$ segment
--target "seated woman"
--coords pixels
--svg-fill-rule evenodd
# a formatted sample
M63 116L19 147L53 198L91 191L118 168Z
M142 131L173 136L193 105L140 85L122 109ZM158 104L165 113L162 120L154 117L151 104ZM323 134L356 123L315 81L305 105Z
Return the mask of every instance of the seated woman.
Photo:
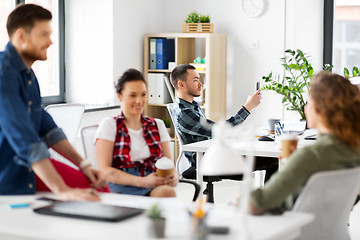
M100 124L96 136L96 143L95 143L99 169L107 178L111 192L117 192L126 194L141 195L145 195L155 197L176 197L174 189L178 182L178 177L175 171L165 177L160 177L156 174L155 162L159 159L164 156L171 159L169 144L170 138L167 132L163 121L144 116L142 114L147 102L147 85L142 73L134 69L129 69L119 78L115 86L118 98L120 102L122 111L119 115L113 118L104 119Z
M309 93L309 100L306 106L305 111L308 126L311 128L317 128L320 134L319 138L313 145L302 148L292 153L283 169L271 178L264 188L256 190L252 193L252 197L250 205L250 212L253 214L259 214L269 211L282 211L291 209L298 195L310 177L317 172L348 168L360 166L360 90L347 79L338 75L326 72L322 72L311 78L311 85Z

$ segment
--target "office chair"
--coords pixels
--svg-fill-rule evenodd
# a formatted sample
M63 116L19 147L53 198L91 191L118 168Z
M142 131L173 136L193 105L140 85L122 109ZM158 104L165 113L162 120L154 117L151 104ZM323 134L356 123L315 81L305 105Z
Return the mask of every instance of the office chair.
M355 168L320 172L313 175L308 181L296 201L292 211L303 212L307 212L313 214L315 218L314 221L304 227L298 240L336 240L340 239L345 240L350 240L348 229L348 224L350 212L352 208L360 188L360 167Z
M54 121L64 132L67 137L68 141L75 147L76 141L78 134L80 125L85 109L85 105L81 104L55 104L53 105L48 105L45 109L52 117ZM74 164L54 151L55 150L50 149L51 157L70 166L77 168Z
M176 167L180 176L183 177L182 174L184 171L190 167L190 164L184 153L182 149L183 143L182 139L179 133L180 131L178 127L178 112L180 112L180 110L178 106L178 103L168 103L167 106L168 111L173 123L175 129L175 133L177 137L179 144L179 155L176 162ZM218 176L203 176L203 181L207 183L206 186L207 201L211 203L214 203L214 191L213 182L221 181L221 178Z
M85 105L81 104L56 104L54 105L48 105L45 109L52 117L57 125L63 130L69 141L73 145L75 145L82 117L85 109Z
M81 130L81 135L83 146L85 157L92 165L95 169L98 169L97 159L96 154L96 150L94 145L95 135L98 128L98 125L94 125L90 126L84 127ZM184 183L191 184L194 188L194 194L192 200L192 201L196 201L198 197L200 190L200 185L193 181L181 179L179 179L179 183Z

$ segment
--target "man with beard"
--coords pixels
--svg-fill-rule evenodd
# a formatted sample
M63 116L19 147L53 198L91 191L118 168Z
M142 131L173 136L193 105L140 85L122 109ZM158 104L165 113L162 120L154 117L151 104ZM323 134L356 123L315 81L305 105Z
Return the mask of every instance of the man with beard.
M100 199L96 191L89 187L100 187L103 182L97 170L93 169L76 151L68 141L64 133L54 122L52 118L43 108L38 81L31 67L36 60L47 60L47 50L52 43L50 38L52 31L50 25L52 16L49 11L37 5L31 4L21 4L10 13L7 23L7 29L10 41L6 46L5 51L0 53L0 195L33 194L38 190L51 190L62 200L76 200L99 201ZM50 147L79 166L80 171L76 170L58 162L49 159L48 147ZM58 172L67 171L63 179Z
M179 125L175 127L179 130L179 134L184 144L188 144L205 140L211 139L212 129L202 123L206 122L211 125L215 123L211 120L207 119L204 113L197 102L193 99L201 95L202 88L202 84L200 80L200 76L193 65L185 64L181 64L174 68L171 74L171 82L176 91L178 98L178 108L176 108L178 124ZM261 94L259 89L256 92L248 97L246 102L235 115L226 120L234 126L243 122L249 115L251 110L258 106L261 100ZM266 170L266 174L265 181L267 181L273 173L277 171L278 167L278 159L273 158L256 157L255 168L257 170ZM189 161L191 167L182 173L183 177L191 179L195 179L196 175L195 154L192 152L185 152L185 155ZM226 179L236 179L240 180L242 176L227 176Z

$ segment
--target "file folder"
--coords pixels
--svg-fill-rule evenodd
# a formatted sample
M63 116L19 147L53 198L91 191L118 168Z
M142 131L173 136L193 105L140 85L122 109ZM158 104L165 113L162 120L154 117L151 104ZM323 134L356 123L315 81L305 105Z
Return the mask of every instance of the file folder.
M156 102L156 74L154 73L148 73L148 103L151 104L155 104Z
M158 104L166 104L172 102L171 99L170 94L166 85L164 78L165 74L161 73L155 74L156 76L156 91L155 102Z
M170 62L174 62L175 60L175 41L174 39L170 39L158 38L160 39L156 39L156 68L159 69L168 69L168 63Z
M150 59L149 59L150 64L149 68L152 69L156 69L156 39L154 38L150 38L150 44L149 51L150 49L149 55Z

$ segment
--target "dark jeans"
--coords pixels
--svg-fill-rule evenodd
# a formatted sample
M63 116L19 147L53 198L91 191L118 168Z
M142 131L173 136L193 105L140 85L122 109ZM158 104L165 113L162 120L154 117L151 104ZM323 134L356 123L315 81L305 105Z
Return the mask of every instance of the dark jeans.
M278 170L278 159L276 158L262 157L256 157L254 166L254 170L266 170L265 181L265 182L269 180L272 175ZM220 181L221 179L242 180L243 176L244 175L240 174L238 175L234 175L212 176L204 176L203 179L205 181ZM196 167L194 163L190 168L183 172L182 176L187 179L196 179Z

